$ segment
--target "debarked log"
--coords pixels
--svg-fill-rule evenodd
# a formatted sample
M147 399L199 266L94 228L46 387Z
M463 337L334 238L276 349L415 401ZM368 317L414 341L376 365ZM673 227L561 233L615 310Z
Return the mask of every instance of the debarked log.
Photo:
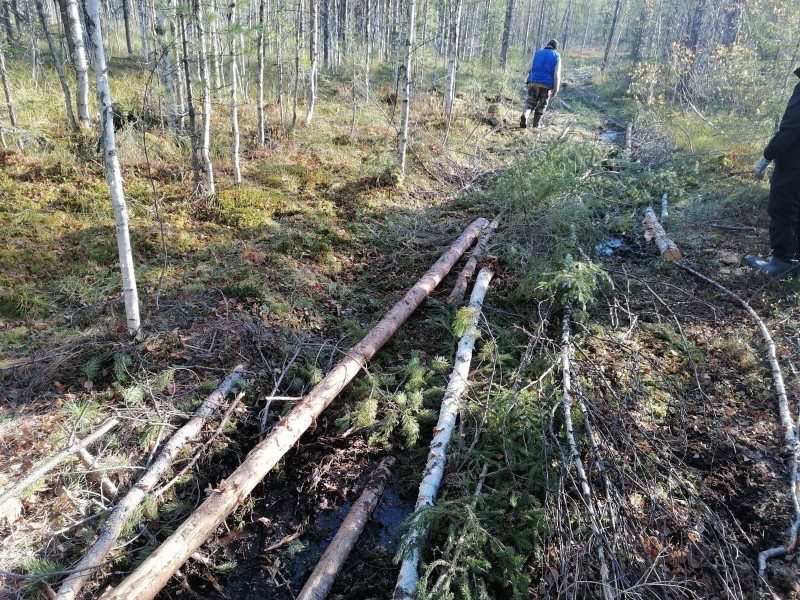
M335 580L345 563L382 495L386 482L391 474L390 469L396 459L390 456L384 458L372 474L359 498L353 506L298 596L296 600L325 600Z

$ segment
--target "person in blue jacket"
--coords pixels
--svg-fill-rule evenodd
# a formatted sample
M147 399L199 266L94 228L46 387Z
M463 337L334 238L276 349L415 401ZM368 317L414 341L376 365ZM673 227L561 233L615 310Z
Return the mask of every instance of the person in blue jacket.
M754 269L766 272L773 277L782 278L800 273L800 210L800 82L795 87L777 131L764 149L763 156L754 169L754 174L758 179L762 179L766 168L770 162L774 162L774 169L770 182L770 191L768 204L770 245L772 252L771 260L762 260L753 255L745 257L746 263ZM800 67L793 72L800 78Z
M560 56L557 50L558 44L557 40L550 40L544 48L536 51L527 70L527 97L522 115L520 119L520 128L527 128L530 119L530 126L537 129L548 104L548 100L555 99L560 87L561 77L561 65ZM529 117L533 113L532 121Z

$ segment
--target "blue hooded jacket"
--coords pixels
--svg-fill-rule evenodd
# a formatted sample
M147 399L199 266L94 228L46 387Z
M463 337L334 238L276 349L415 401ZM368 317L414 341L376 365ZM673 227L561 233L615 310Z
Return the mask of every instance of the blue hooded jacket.
M538 83L546 85L552 89L554 85L554 77L560 58L559 52L551 48L545 48L535 51L532 63L533 65L527 79L527 83Z

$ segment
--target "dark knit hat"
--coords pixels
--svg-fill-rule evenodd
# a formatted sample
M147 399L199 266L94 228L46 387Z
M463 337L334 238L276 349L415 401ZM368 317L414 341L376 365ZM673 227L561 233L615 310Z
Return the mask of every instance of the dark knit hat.
M557 40L553 39L551 39L547 44L545 47L554 49L554 50L558 48L558 44Z

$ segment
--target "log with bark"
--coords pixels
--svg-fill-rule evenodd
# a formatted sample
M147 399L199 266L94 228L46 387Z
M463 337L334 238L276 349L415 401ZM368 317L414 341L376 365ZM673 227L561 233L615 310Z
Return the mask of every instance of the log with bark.
M390 456L383 459L379 465L371 475L360 497L353 506L298 596L296 600L325 600L337 576L341 570L376 506L385 486L387 480L391 474L391 466L395 463L395 458Z
M115 588L105 593L100 600L126 600L135 597L141 600L152 599L162 589L169 579L242 502L262 479L293 446L341 391L360 371L371 357L382 347L428 295L432 292L488 224L487 219L481 218L473 222L417 283L365 337L353 347L289 414L282 418L265 439L253 448L238 468L225 480L221 482L213 492L187 520L132 573Z
M113 510L100 530L98 538L81 560L74 568L74 572L63 582L56 596L57 600L72 600L77 597L84 585L112 550L124 527L147 496L170 467L179 451L199 434L207 420L224 404L225 397L241 377L244 371L244 365L237 365L215 391L210 394L189 420L166 443L148 470L127 493Z
M643 220L644 236L647 241L654 240L663 259L675 261L681 260L682 256L676 244L667 235L665 231L652 208L647 208Z
M420 521L420 514L435 502L444 473L446 462L446 452L456 421L463 395L466 389L473 351L478 332L478 324L484 300L493 272L484 267L479 273L470 299L471 321L459 342L455 360L455 366L449 380L443 399L437 424L434 429L434 436L431 442L428 460L419 491L411 528L407 540L408 549L402 562L393 597L397 600L404 600L412 598L419 577L418 568L421 556L420 546L427 533L426 529Z
M19 481L0 493L0 522L5 521L11 523L17 519L21 510L20 496L24 490L46 475L63 461L82 450L101 438L118 425L119 421L117 418L110 418L94 432L82 440L71 443L53 456L34 467Z

